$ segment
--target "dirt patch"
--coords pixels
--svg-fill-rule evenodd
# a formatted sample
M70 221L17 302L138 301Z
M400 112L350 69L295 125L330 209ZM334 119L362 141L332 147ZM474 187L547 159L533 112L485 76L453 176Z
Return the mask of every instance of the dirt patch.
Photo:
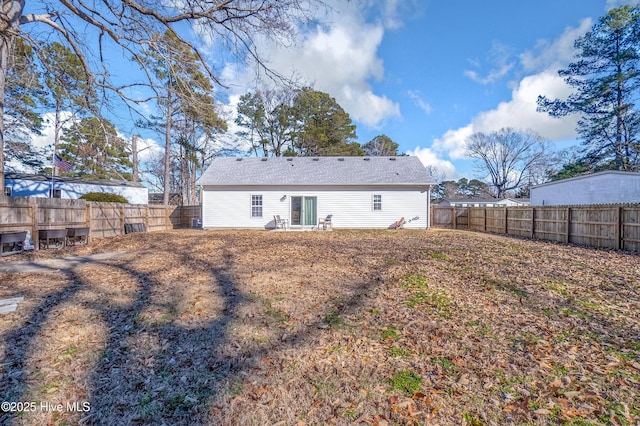
M32 257L35 259L0 263L0 273L29 273L48 272L62 270L71 270L85 263L99 262L124 256L128 252L124 251L117 252L99 253L82 256L72 256L60 258L46 257L26 256L24 257Z
M1 260L0 269L19 260L42 262L55 257L83 256L85 260L42 272L0 272L0 298L25 296L15 312L0 316L0 394L5 401L36 403L35 409L12 414L0 412L0 423L25 424L275 424L289 425L318 424L637 424L640 420L640 256L456 231L345 231L302 233L230 231L177 231L129 235L96 241L85 247L41 251ZM121 256L98 256L123 251Z

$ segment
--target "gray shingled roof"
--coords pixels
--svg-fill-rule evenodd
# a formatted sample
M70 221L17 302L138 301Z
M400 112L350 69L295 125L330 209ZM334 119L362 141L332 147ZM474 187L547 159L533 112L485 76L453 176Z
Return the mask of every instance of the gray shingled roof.
M196 184L205 186L266 185L367 185L371 184L390 185L434 185L435 183L418 157L402 156L400 157L334 157L246 158L216 157Z
M94 185L117 186L135 187L144 188L142 184L130 181L108 180L91 179L76 177L56 176L53 178L55 182L63 182L73 184L90 184ZM5 179L51 182L51 175L17 173L11 172L4 173Z

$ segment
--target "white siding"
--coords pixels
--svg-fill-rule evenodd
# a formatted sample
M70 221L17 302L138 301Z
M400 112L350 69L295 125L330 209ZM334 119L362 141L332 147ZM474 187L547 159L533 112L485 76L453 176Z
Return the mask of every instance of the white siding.
M203 228L257 228L261 229L273 227L273 216L278 215L291 221L291 196L317 196L317 215L318 219L333 215L332 221L335 228L387 228L402 217L408 221L416 217L419 218L405 224L405 228L423 229L427 227L427 192L414 189L338 188L333 189L301 188L250 187L226 190L215 190L205 187L203 191ZM251 218L251 195L263 195L263 218ZM373 194L382 195L382 211L373 211Z
M611 172L613 173L601 173L549 183L531 188L531 206L554 205L574 205L607 204L634 203L640 202L640 174L630 173L631 174Z
M144 187L105 185L65 182L56 181L54 184L54 190L60 190L61 194L61 198L70 199L77 199L84 194L90 192L100 192L118 194L124 196L128 200L130 204L148 204L148 189ZM21 196L48 197L50 189L50 182L21 179L5 179L5 186L10 186L12 189L12 196Z

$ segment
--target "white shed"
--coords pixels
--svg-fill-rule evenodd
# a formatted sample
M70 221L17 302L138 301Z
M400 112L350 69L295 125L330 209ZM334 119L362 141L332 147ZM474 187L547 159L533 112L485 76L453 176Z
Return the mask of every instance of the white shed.
M287 220L291 228L315 228L321 219L331 214L333 227L340 228L387 228L402 218L406 219L405 228L428 229L430 189L435 183L425 168L417 157L402 156L398 157L300 157L278 158L215 158L197 183L202 189L202 224L204 228L244 228L267 229L275 227L274 215Z
M531 206L553 205L576 205L609 204L640 203L640 173L617 171L605 171L547 183L535 186L530 189Z

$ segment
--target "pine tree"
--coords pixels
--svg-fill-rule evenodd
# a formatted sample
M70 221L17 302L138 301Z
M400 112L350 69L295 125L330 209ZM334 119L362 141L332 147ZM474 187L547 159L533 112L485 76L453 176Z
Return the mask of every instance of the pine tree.
M610 10L588 33L576 40L575 45L577 50L576 61L558 72L576 91L565 100L550 100L542 96L538 100L539 110L556 117L577 113L581 116L577 129L586 149L583 164L589 164L595 168L604 166L620 170L637 170L640 165L640 114L636 105L640 87L640 9L629 5Z

